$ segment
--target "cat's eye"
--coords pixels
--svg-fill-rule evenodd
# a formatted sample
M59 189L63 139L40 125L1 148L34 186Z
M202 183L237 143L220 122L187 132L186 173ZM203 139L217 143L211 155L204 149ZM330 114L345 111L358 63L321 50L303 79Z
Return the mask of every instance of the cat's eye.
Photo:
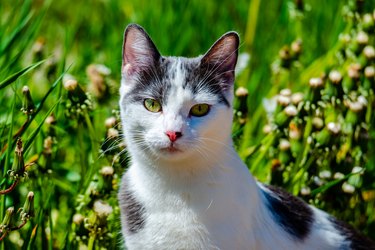
M161 105L158 101L154 99L149 98L144 100L144 106L148 111L156 113L161 111Z
M207 104L197 104L193 106L190 111L190 114L193 116L199 117L204 116L207 114L208 114L209 110L210 110L210 106Z

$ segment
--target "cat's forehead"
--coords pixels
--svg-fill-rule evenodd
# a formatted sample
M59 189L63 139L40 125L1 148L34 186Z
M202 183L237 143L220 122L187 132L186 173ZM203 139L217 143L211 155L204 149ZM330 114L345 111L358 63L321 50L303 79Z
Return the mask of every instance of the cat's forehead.
M155 65L142 72L139 76L135 87L127 95L127 101L142 101L146 98L153 98L157 100L162 104L165 105L169 102L182 101L190 101L214 103L215 102L222 102L228 105L228 102L224 96L220 85L219 78L212 69L202 67L200 62L201 57L192 58L178 57L162 57L160 61Z

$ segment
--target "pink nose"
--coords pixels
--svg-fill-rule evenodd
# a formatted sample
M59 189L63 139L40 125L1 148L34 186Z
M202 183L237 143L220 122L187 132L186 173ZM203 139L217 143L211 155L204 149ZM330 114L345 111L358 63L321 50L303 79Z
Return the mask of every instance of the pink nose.
M181 132L171 131L167 131L166 134L169 138L171 142L174 142L175 141L182 136L182 133Z

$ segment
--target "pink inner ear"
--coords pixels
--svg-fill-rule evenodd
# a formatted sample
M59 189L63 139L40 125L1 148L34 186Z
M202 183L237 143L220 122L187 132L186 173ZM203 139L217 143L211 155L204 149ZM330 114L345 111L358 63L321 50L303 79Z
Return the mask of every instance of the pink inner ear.
M227 33L220 38L210 49L203 58L202 61L203 63L213 65L217 65L219 70L224 71L230 71L234 70L237 60L239 40L237 33Z
M134 25L129 25L125 32L125 35L123 49L123 64L122 68L124 73L131 75L144 69L153 66L160 56L160 55L152 41L144 30L140 26L132 24Z

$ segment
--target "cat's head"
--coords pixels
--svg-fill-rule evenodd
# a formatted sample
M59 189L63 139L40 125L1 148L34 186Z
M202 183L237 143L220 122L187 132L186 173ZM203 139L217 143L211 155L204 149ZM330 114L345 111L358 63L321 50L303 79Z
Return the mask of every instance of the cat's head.
M238 54L239 38L236 32L230 32L225 34L215 42L205 55L194 58L172 57L161 56L154 44L143 28L135 24L131 24L125 29L123 48L122 75L120 107L125 136L129 149L133 154L172 161L189 157L202 157L217 148L224 147L231 141L232 112L234 72Z

